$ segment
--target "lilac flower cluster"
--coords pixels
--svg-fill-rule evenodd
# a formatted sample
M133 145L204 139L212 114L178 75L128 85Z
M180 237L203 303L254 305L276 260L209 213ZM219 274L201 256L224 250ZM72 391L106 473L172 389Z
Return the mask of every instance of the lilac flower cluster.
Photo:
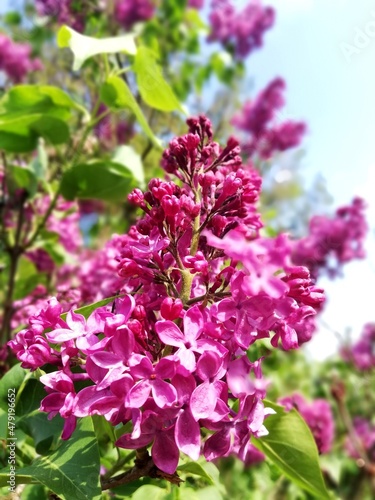
M210 41L217 41L233 48L235 55L240 59L244 58L258 48L262 47L264 33L272 27L274 23L275 15L274 9L270 7L263 7L259 0L251 0L241 11L237 11L231 0L213 0L209 17L211 28L211 32L208 39Z
M331 450L334 438L335 429L333 416L331 408L328 402L323 399L315 399L309 404L301 394L294 394L293 395L280 399L279 403L286 407L286 411L290 411L293 408L297 409L310 428L316 442L320 454L328 453Z
M361 336L358 341L351 346L343 349L342 354L344 359L353 363L358 370L363 371L371 370L375 368L375 323L370 323L365 325L364 326Z
M26 43L18 43L14 42L9 38L7 36L0 33L0 71L4 71L8 78L15 83L19 83L23 81L28 74L34 71L42 70L42 64L40 60L31 57L32 47Z
M354 431L359 442L354 444L351 436L348 436L345 443L345 447L348 454L351 458L357 459L361 458L358 448L358 444L366 454L371 462L375 462L375 426L367 420L361 417L355 417L353 421Z
M44 16L54 17L59 24L66 24L72 27L77 31L82 32L85 26L85 4L84 0L36 0L36 8L39 15Z
M145 21L149 19L153 16L155 10L155 6L152 0L117 0L115 7L115 17L118 23L126 29L130 29L136 23L141 21Z
M58 370L40 377L48 393L40 407L52 417L58 413L66 420L62 438L67 439L74 430L77 418L97 414L102 415L114 425L132 423L131 430L118 438L117 446L135 450L152 444L152 457L156 466L166 473L174 473L181 451L196 461L202 452L208 461L234 453L247 464L259 459L250 441L251 436L260 437L267 433L263 420L273 411L263 405L266 383L262 378L261 359L251 363L246 353L258 339L271 338L272 345L289 349L299 347L298 330L306 319L315 314L324 299L322 291L311 283L308 269L291 263L292 246L284 234L274 239L260 237L259 230L262 225L256 208L261 182L255 171L242 165L238 142L231 137L223 149L214 141L211 125L206 117L188 119L189 133L173 140L163 155L162 164L168 175L167 180L151 179L146 193L136 188L128 198L143 210L144 215L126 235L116 238L118 253L117 267L123 297L115 301L113 308L98 308L87 318L71 310L62 320L62 306L52 298L45 309L30 318L28 327L17 334L10 344L23 366L32 370L47 364L54 365ZM86 387L78 389L77 382L86 382ZM179 183L170 180L174 175Z
M285 90L285 82L280 78L276 78L252 101L246 101L241 112L234 116L231 123L240 130L246 133L242 146L244 152L250 156L256 153L262 158L266 159L270 157L276 152L282 152L299 145L306 130L306 126L303 122L299 122L288 120L278 124L277 115L279 111L285 104L285 100L283 94Z
M309 233L307 237L298 240L294 243L293 256L293 260L296 264L308 267L313 277L317 278L321 273L326 272L329 276L334 277L340 273L343 264L355 259L361 259L365 257L364 243L368 230L368 226L364 215L364 211L366 207L364 200L358 197L353 199L352 204L338 208L334 217L320 216L314 216L311 220L309 226Z

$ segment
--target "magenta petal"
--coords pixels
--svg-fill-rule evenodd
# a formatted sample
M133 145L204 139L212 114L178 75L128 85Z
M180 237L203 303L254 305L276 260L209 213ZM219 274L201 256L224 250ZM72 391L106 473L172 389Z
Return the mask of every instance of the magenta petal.
M195 421L189 408L185 410L181 410L176 422L175 431L175 437L176 443L179 449L193 460L198 460L200 453L201 436L200 435L200 425Z
M70 438L76 427L77 423L77 418L74 416L69 416L65 421L63 431L61 437L64 441Z
M160 340L166 345L178 347L184 345L185 338L180 329L171 321L168 320L164 321L158 321L155 325L155 329L158 335Z
M152 383L152 394L155 402L158 407L163 408L173 405L177 399L177 393L175 388L170 384L164 381L159 379L155 379Z
M70 340L75 339L83 335L84 335L84 333L80 331L75 331L67 329L59 328L45 334L48 340L54 343L64 342Z
M163 431L165 432L158 432L155 437L155 440L153 445L151 454L154 462L157 467L161 470L169 474L173 474L175 472L178 465L179 457L179 451L177 446L170 432Z
M90 356L96 365L102 368L115 368L113 367L118 366L122 365L122 361L118 358L118 356L109 352L102 351L93 354Z
M40 406L40 410L45 412L58 411L59 411L61 407L64 403L65 402L66 394L54 392L46 396L41 402Z
M112 340L112 350L115 352L125 360L128 360L133 351L134 353L135 343L134 335L125 325L118 328Z
M194 343L199 336L203 328L204 324L203 320L203 316L198 306L194 306L187 311L184 317L183 323L184 325L184 334L186 341Z
M216 391L213 385L207 382L205 382L197 387L192 394L190 402L191 411L195 419L198 420L202 418L208 418L214 410L216 405L216 401L217 395Z
M134 386L130 390L126 397L125 402L125 406L132 408L140 408L146 401L149 396L151 389L151 384L148 380L144 380L139 382Z
M125 434L120 437L116 442L115 445L122 448L129 449L138 449L148 445L153 439L154 435L153 434L149 434L143 433L140 437L136 439L132 439L132 436L129 434Z
M196 367L196 361L195 356L193 351L189 349L187 349L183 345L175 354L180 361L180 363L181 367L178 368L178 372L182 372L182 375L187 376L195 371ZM179 368L183 367L183 371Z
M146 356L142 356L139 362L133 366L131 368L131 375L136 379L142 379L149 378L152 374L154 370L151 362Z
M200 357L197 363L196 373L203 381L208 380L216 376L222 364L222 360L220 358L218 354L212 351L205 351Z
M174 359L162 358L159 362L155 367L155 374L159 377L163 379L171 379L174 375L176 372L176 360Z
M224 456L229 452L230 448L230 434L228 430L224 428L220 431L214 434L205 442L204 449L204 455L207 461L211 461Z
M72 310L70 310L67 314L66 321L67 325L72 329L77 330L79 330L81 333L86 332L86 321L84 316L80 314L76 313Z

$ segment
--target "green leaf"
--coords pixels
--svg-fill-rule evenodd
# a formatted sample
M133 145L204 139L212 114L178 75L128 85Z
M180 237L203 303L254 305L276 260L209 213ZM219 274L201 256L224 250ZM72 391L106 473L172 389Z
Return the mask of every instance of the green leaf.
M59 119L54 117L41 114L36 114L26 115L14 118L10 115L4 116L0 116L0 142L3 149L10 152L26 152L31 151L37 147L39 137L42 137L55 145L67 142L69 138L69 129L66 123Z
M13 366L0 380L0 408L7 412L8 408L8 389L15 389L16 395L25 378L29 373L28 371L21 367L20 363Z
M79 105L74 102L66 93L56 87L39 85L20 85L12 88L6 93L0 101L0 140L2 148L11 152L26 152L35 149L38 144L38 138L42 137L53 144L59 144L69 141L69 128L65 122L69 119L73 108L82 109Z
M43 485L39 484L34 484L36 485L27 485L22 492L20 498L20 500L40 500L48 498L46 489Z
M71 99L69 95L57 87L44 85L18 85L11 88L3 97L0 101L0 114L17 113L21 115L27 113L43 113L63 119L68 119L73 108L81 109L81 107Z
M106 305L112 302L117 298L120 296L116 295L102 300L97 302L74 310L74 312L83 315L86 319L90 316L92 312L98 308ZM66 318L67 313L62 313L61 318L65 320Z
M138 181L138 185L143 188L145 184L145 179L144 170L141 158L139 154L135 151L133 147L124 145L118 147L115 151L112 161L122 164L127 167L132 174L134 178Z
M209 482L209 484L213 485L215 484L214 479L210 476L212 475L208 474L200 464L196 462L190 462L179 466L177 470L180 472L189 473L200 476L201 477Z
M22 257L19 262L16 275L16 281L13 298L15 300L19 300L23 298L35 289L38 284L45 282L46 278L42 273L38 272L35 266L28 258Z
M168 494L166 490L154 485L146 485L142 486L131 496L132 500L144 500L148 498L155 500L164 500L167 494Z
M35 482L33 478L30 474L25 474L21 473L22 469L17 468L16 475L16 479L17 485L20 484L28 484L34 482ZM8 486L7 482L9 479L9 470L10 469L6 468L0 470L0 487L3 487Z
M72 200L76 198L83 199L98 199L113 202L119 202L124 201L127 195L135 185L134 179L130 171L122 164L109 161L95 161L97 162L76 165L63 174L61 186L61 194L68 200Z
M101 99L109 108L118 110L123 109L128 109L133 112L143 130L155 146L162 149L160 140L156 138L148 124L146 119L142 111L126 83L119 76L110 76L101 87L100 94Z
M321 500L327 499L331 498L325 486L319 464L319 460L318 451L313 437L310 430L305 422L298 412L294 409L289 412L285 412L284 408L267 401L265 401L265 406L270 407L276 411L276 415L271 415L265 420L265 425L270 434L259 439L252 439L253 444L261 451L292 481Z
M36 192L38 183L36 176L31 168L27 167L23 167L16 165L8 165L7 170L7 174L6 179L8 191L11 195L15 194L16 190L23 189L27 191L31 198Z
M73 70L75 71L79 70L85 61L89 58L99 54L104 54L124 52L131 55L135 55L137 50L134 39L134 34L128 34L116 37L98 39L83 35L77 32L64 24L60 29L57 35L57 43L60 48L68 47L72 50L74 57Z
M38 457L30 466L18 470L17 478L18 484L22 483L19 475L30 477L38 481L43 484L64 500L97 500L101 498L100 478L99 474L100 468L100 463L99 452L91 418L87 417L79 422L75 431L70 439L62 442L58 449L53 453L47 456Z
M37 379L30 379L27 383L17 402L16 409L17 420L16 427L20 429L33 438L35 449L38 454L46 454L57 441L63 431L64 420L58 415L49 421L47 413L41 412L39 409L41 401L47 394L42 384Z
M152 51L145 47L140 47L135 57L135 61L133 67L134 72L135 70L139 90L142 98L149 106L162 111L168 111L179 110L185 112L169 84L165 81L160 68L157 63L154 55Z

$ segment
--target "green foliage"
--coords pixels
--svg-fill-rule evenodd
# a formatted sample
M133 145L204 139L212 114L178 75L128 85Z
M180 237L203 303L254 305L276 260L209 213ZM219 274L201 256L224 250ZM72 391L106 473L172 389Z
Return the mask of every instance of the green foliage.
M269 434L261 439L253 439L253 444L266 455L268 459L275 463L283 473L302 488L308 491L316 497L320 499L327 499L331 498L325 487L320 468L317 448L313 437L309 428L297 411L293 409L289 412L285 412L284 408L266 401L265 404L275 410L276 414L269 416L266 421L266 426Z
M126 196L136 184L130 170L120 163L100 161L96 161L91 163L76 165L64 173L61 184L61 193L67 200L82 199L97 199L112 202L124 201Z
M161 70L156 61L153 53L147 47L140 47L137 52L134 63L133 68L136 73L138 87L142 98L150 107L167 112L178 110L183 111L181 105L168 84L163 77Z
M27 483L38 481L64 500L80 499L85 500L94 500L102 498L99 480L99 472L100 464L98 447L91 419L86 418L78 423L77 428L70 440L61 442L58 448L51 454L36 458L31 465L17 470L17 478L18 484ZM0 473L0 486L6 485L6 473Z
M61 144L67 142L70 136L69 129L67 122L71 116L72 110L78 107L66 93L56 87L41 85L21 85L11 88L0 101L0 138L2 149L11 152L24 152L31 151L37 147L39 136L53 144Z
M116 110L129 109L136 116L137 120L144 131L149 138L156 147L161 148L161 143L155 136L150 127L140 107L129 88L122 78L115 76L109 76L100 89L100 98L109 108Z

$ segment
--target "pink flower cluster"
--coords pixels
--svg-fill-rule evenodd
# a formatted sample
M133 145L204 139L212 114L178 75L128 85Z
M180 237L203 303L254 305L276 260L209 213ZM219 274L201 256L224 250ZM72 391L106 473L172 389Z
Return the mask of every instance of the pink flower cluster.
M375 426L364 418L360 417L355 417L353 422L354 426L354 430L359 443L353 443L353 439L349 436L347 438L345 443L345 447L348 454L351 458L357 459L361 458L361 454L359 453L358 444L362 449L361 451L365 452L371 462L375 462Z
M293 395L280 399L279 403L285 406L287 412L294 408L299 412L310 428L316 442L320 454L328 453L331 450L334 438L335 429L333 416L331 408L328 402L323 399L316 399L309 403L305 400L303 396L299 394L293 394Z
M19 83L23 81L28 74L34 71L42 70L42 64L40 60L32 57L31 55L32 47L26 43L18 43L14 42L9 38L7 36L0 33L0 71L4 71L8 78L15 83Z
M365 325L364 326L360 339L353 345L343 350L342 355L345 360L353 362L357 369L361 371L367 371L375 368L375 323L370 323Z
M81 32L84 30L85 24L84 1L80 0L36 0L36 8L39 15L52 17L56 18L59 24L66 24Z
M209 17L211 28L211 32L208 39L210 41L218 41L231 48L236 56L241 59L244 58L258 48L262 47L264 33L272 27L274 23L275 15L274 9L270 7L263 7L259 0L251 0L241 11L237 11L231 0L213 0Z
M321 273L326 272L329 276L333 277L339 274L343 264L355 259L361 259L365 257L364 243L368 230L368 226L364 215L364 211L366 207L364 200L358 197L353 199L351 205L343 206L338 209L333 217L321 216L314 216L311 220L309 226L309 233L307 237L298 240L294 243L293 254L293 262L308 267L313 277L317 278Z
M155 6L152 0L117 0L115 7L115 17L118 23L126 29L130 29L136 23L141 21L145 21L151 18L154 14Z
M261 223L256 207L260 189L260 178L253 169L242 165L238 143L232 137L223 149L213 139L211 124L206 117L188 119L189 133L173 140L163 155L162 164L169 176L167 180L151 179L146 193L136 188L128 198L143 210L144 215L126 236L116 237L117 267L123 298L116 300L112 308L98 308L87 319L71 310L63 320L61 305L53 298L43 311L31 317L27 328L18 333L10 344L23 366L33 370L46 364L54 364L58 370L40 377L48 393L40 407L52 417L58 413L66 420L62 438L67 439L74 430L77 418L97 414L102 415L114 425L132 423L131 430L117 441L117 446L132 449L152 445L152 457L157 467L168 473L174 473L181 451L195 461L202 452L208 461L234 453L248 464L259 458L249 438L265 436L264 418L273 411L264 407L265 387L261 371L261 359L251 363L246 353L257 340L271 337L271 345L291 349L299 346L298 332L306 319L314 315L324 299L322 291L311 283L308 269L291 263L291 244L284 234L274 239L259 237ZM76 384L83 381L87 387L78 389ZM178 184L171 180L172 174L180 180Z
M280 78L276 78L252 101L246 101L241 112L234 116L232 123L237 128L245 133L245 137L242 146L245 153L250 156L256 153L261 157L267 159L276 152L283 152L300 144L306 129L305 123L289 120L279 123L277 119L277 115L279 111L285 104L285 100L283 94L285 90L285 82Z

